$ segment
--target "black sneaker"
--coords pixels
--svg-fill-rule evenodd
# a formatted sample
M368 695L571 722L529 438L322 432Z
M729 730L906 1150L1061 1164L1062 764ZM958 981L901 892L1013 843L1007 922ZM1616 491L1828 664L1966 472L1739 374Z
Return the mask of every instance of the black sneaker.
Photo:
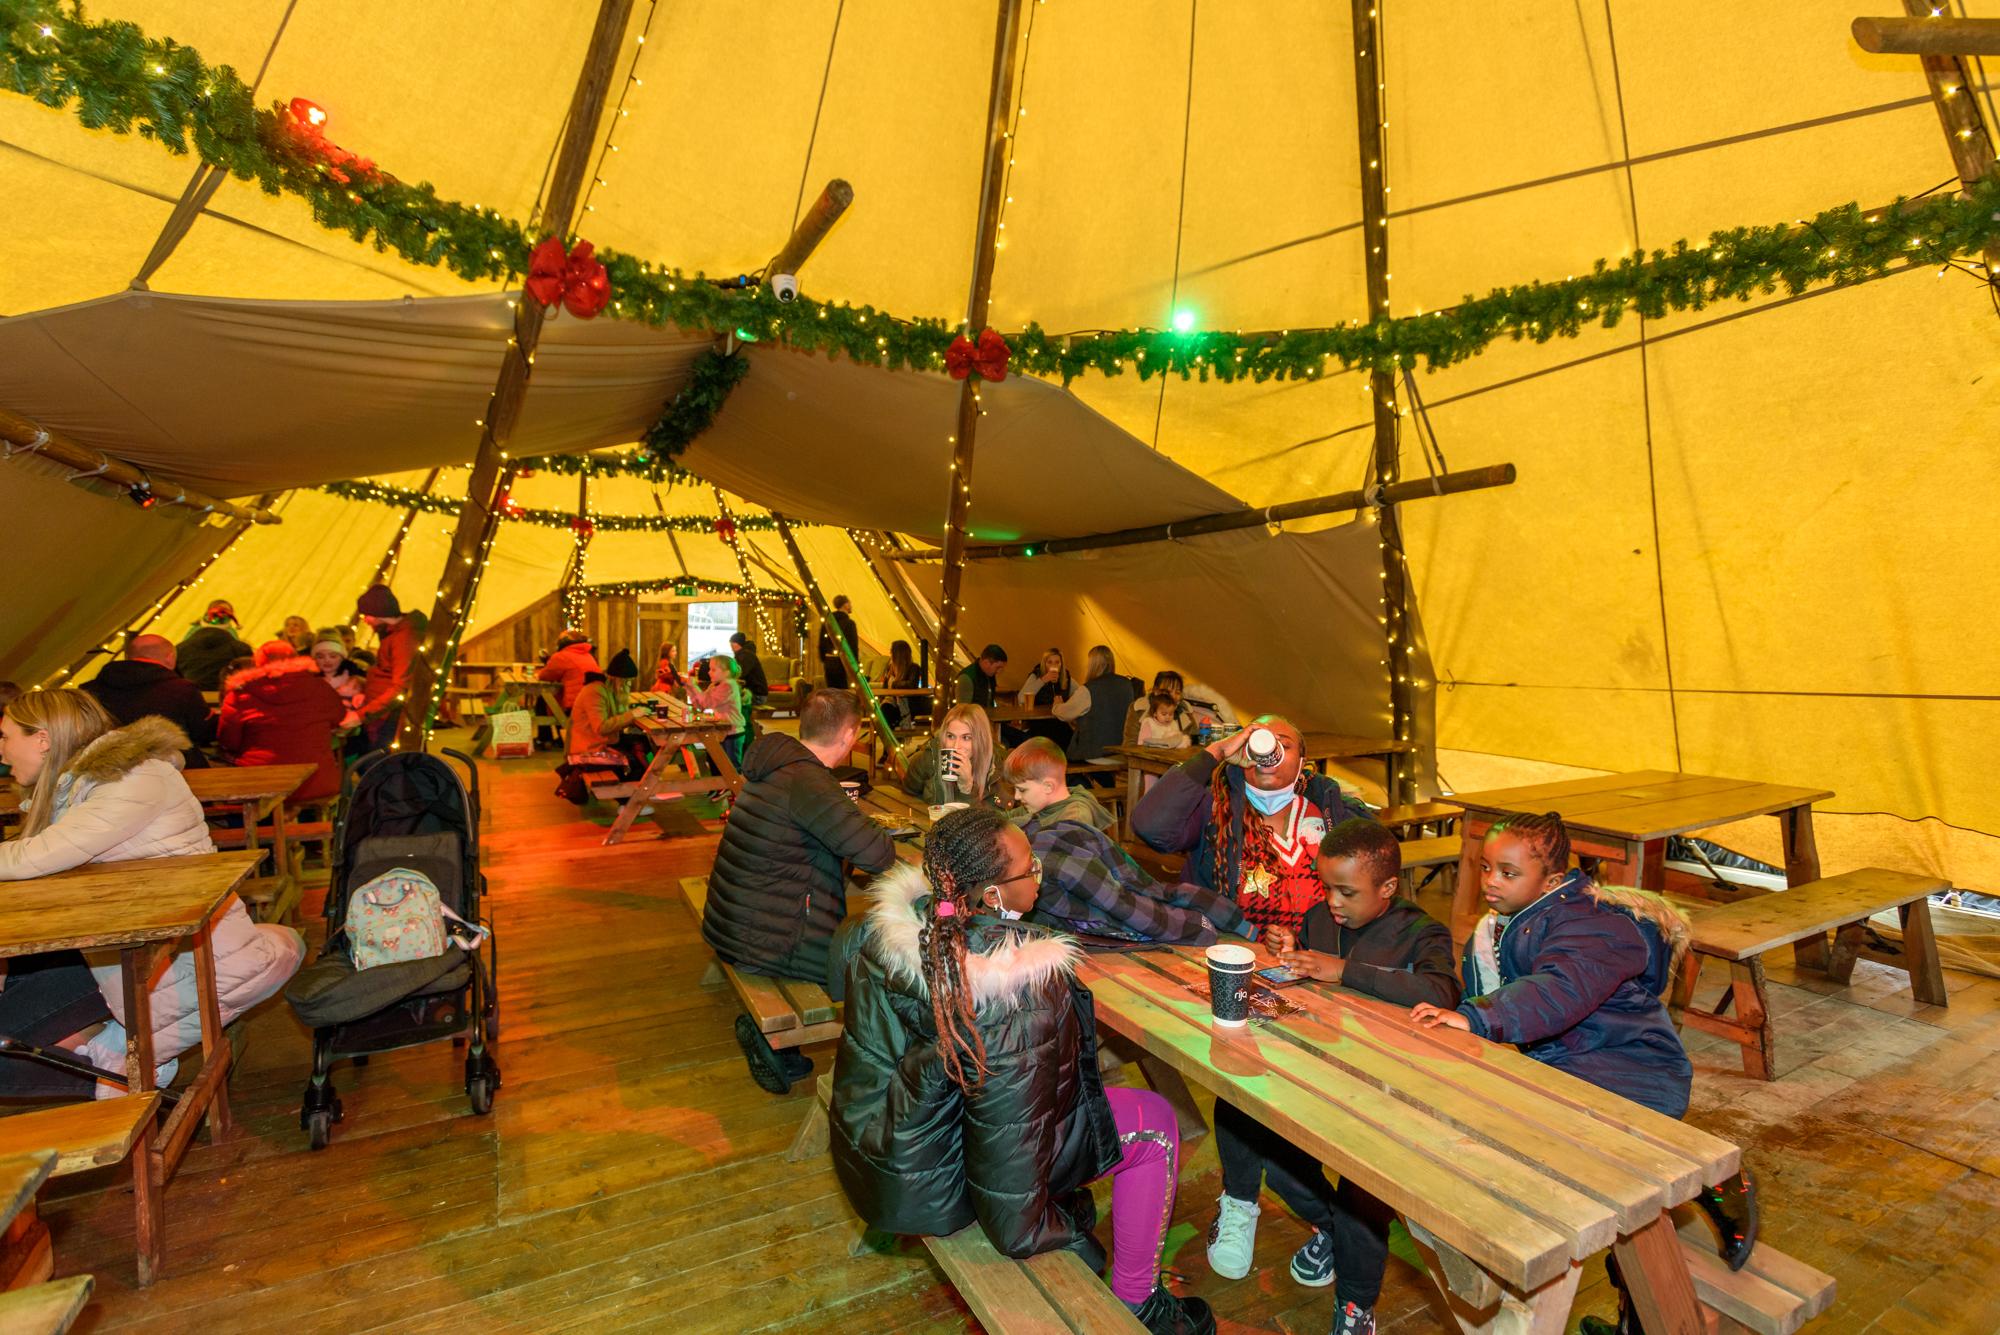
M752 1078L759 1087L773 1094L782 1095L789 1092L791 1084L778 1055L771 1047L747 1015L739 1015L735 1022L735 1036L745 1058Z
M791 1082L795 1083L811 1074L814 1069L814 1062L803 1053L795 1049L774 1050L783 1072Z
M1741 1271L1755 1247L1760 1218L1756 1185L1746 1165L1735 1178L1708 1189L1696 1197L1696 1202L1717 1230L1719 1237L1718 1252L1731 1271Z
M1376 1324L1372 1309L1349 1302L1342 1305L1336 1313L1331 1335L1375 1335Z
M1217 1325L1209 1305L1198 1297L1177 1297L1163 1285L1157 1284L1146 1300L1135 1310L1135 1314L1151 1335L1214 1335Z

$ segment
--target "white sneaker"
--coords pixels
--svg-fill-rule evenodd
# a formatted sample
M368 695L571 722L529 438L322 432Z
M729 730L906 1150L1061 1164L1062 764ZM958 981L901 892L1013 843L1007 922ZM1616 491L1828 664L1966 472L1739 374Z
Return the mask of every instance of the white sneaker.
M1239 1201L1225 1194L1220 1197L1217 1215L1209 1233L1207 1255L1212 1271L1225 1278L1241 1279L1247 1276L1252 1264L1256 1226L1260 1208L1255 1202Z

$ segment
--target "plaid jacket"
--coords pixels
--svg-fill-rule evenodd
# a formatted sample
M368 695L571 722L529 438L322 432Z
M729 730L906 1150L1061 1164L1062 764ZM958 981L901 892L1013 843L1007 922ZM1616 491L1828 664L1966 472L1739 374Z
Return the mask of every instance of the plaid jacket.
M1194 884L1167 885L1153 879L1104 832L1071 820L1042 825L1037 817L1023 827L1044 869L1038 899L1029 920L1079 933L1173 944L1206 944L1214 942L1221 930L1254 940L1258 930L1244 918L1237 903Z

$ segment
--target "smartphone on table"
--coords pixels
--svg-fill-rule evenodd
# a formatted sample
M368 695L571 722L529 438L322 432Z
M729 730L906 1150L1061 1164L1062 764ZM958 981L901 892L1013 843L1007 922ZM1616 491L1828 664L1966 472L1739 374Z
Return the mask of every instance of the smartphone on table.
M1271 966L1255 970L1255 976L1268 985L1274 987L1285 987L1294 985L1305 981L1305 977L1287 968L1280 966Z

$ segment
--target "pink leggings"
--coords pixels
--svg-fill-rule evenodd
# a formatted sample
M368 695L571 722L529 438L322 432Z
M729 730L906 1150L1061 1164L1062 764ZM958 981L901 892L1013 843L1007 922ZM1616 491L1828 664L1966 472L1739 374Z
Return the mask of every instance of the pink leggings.
M1173 1110L1164 1098L1152 1091L1115 1087L1106 1090L1123 1155L1113 1169L1113 1236L1111 1289L1120 1300L1135 1306L1145 1300L1157 1283L1161 1252L1173 1211L1178 1172L1179 1130Z

